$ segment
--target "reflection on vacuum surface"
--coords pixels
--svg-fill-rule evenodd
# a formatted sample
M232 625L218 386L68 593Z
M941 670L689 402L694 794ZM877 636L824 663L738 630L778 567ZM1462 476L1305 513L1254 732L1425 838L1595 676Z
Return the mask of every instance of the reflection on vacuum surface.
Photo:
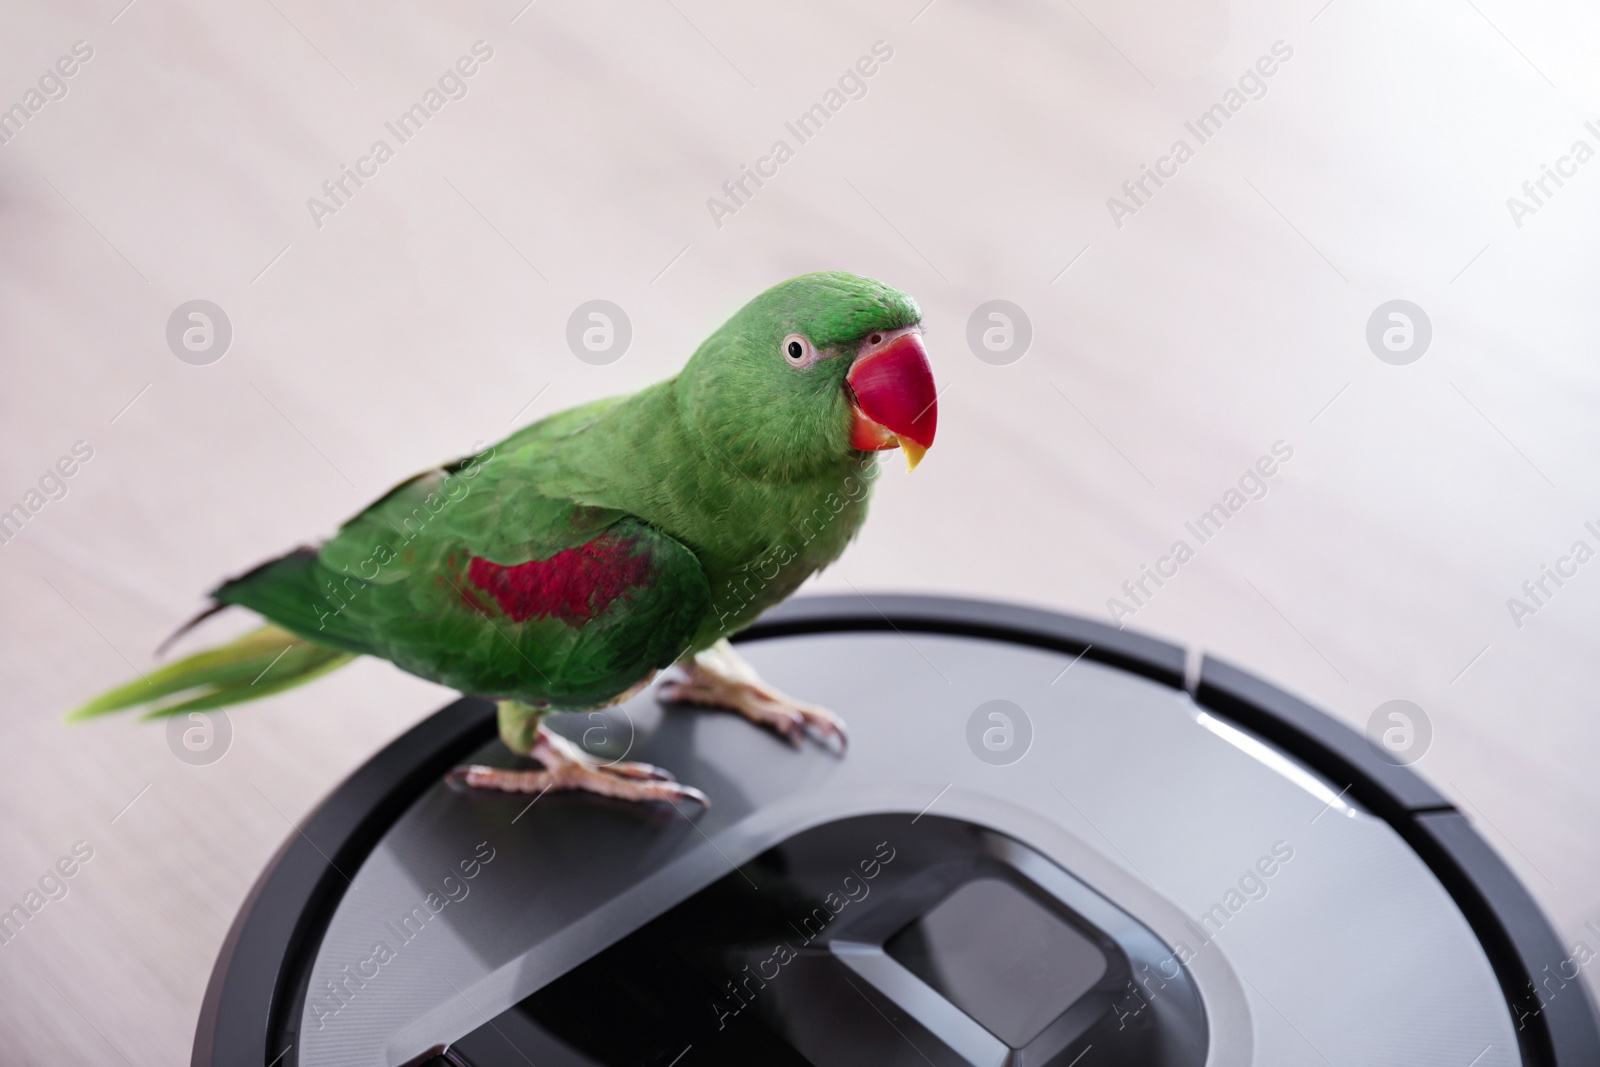
M1067 1008L1092 989L1107 970L1106 958L1096 945L1023 892L998 879L984 878L967 883L884 944L887 953L1014 1049L1024 1047Z

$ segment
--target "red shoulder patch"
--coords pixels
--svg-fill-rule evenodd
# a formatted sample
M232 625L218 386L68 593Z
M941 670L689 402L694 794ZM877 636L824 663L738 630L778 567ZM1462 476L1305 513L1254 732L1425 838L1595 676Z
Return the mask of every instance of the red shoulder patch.
M506 566L475 556L470 561L466 575L473 586L493 596L503 611L516 622L553 616L570 625L582 624L604 613L617 598L647 582L653 568L649 553L635 554L636 540L607 534L576 548L564 550L547 559Z

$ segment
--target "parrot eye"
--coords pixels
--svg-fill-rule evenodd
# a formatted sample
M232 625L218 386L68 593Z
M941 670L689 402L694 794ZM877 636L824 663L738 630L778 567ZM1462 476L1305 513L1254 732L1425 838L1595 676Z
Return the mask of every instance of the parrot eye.
M810 341L800 334L789 334L782 343L782 351L787 362L794 367L807 367L817 359L817 353Z

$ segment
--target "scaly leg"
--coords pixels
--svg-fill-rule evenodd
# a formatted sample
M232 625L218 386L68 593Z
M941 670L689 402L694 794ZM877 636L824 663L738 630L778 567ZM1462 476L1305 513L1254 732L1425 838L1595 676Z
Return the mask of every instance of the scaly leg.
M780 692L763 681L751 666L736 653L729 641L722 640L677 666L684 676L681 680L667 681L657 690L661 699L670 703L685 703L732 710L758 724L772 729L798 747L807 734L825 744L836 744L841 754L847 747L847 736L843 720L827 709L799 701Z
M669 771L643 762L605 763L549 729L542 720L549 711L514 701L500 701L498 711L501 739L516 753L534 758L543 766L540 770L519 770L473 765L454 769L448 779L472 788L506 792L541 794L546 791L581 790L621 799L638 801L661 800L669 801L692 800L709 807L709 799L698 789L677 783Z

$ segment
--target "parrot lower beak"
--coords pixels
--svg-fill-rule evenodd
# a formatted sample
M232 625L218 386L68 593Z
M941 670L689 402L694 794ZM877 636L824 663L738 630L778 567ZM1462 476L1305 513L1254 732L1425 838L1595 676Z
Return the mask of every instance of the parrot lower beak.
M870 452L900 447L906 456L908 470L914 469L934 440L937 421L937 395L926 351L916 326L875 335L863 343L846 377L853 404L852 447Z

